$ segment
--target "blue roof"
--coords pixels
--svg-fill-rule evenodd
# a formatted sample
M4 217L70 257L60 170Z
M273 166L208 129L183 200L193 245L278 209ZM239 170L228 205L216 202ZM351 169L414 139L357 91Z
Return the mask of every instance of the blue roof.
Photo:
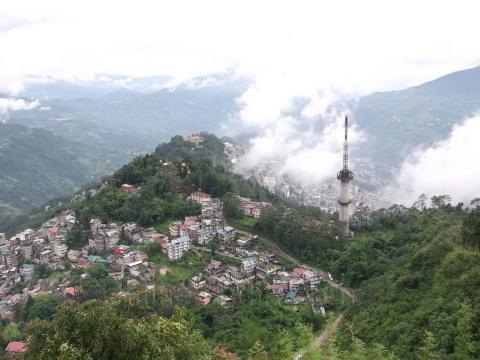
M296 292L294 291L289 291L286 296L286 298L293 299L295 299L296 295Z

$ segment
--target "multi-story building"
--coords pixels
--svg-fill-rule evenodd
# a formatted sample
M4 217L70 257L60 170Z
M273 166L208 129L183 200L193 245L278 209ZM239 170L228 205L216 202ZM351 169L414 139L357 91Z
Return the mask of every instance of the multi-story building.
M206 280L201 276L195 275L197 276L193 276L190 280L190 283L193 288L197 290L203 288L206 284Z
M167 253L169 260L174 261L180 259L183 255L186 252L190 249L191 245L190 239L186 236L182 236L171 241L167 244Z
M55 255L61 258L65 257L67 253L68 249L67 245L66 244L65 237L61 235L57 235L59 236L56 236L53 242L53 251Z
M322 278L319 273L311 271L312 270L307 270L306 272L305 270L304 277L306 282L311 290L315 289L316 288L321 284L323 279Z
M19 272L23 280L28 280L32 278L34 274L35 270L35 266L32 264L24 264L19 268Z

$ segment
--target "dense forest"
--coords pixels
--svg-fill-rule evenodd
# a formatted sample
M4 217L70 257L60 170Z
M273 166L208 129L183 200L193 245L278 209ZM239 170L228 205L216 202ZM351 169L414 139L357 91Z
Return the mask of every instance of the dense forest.
M390 351L389 355L404 359L474 359L480 357L480 308L476 300L480 295L480 209L474 208L478 201L472 203L473 209L465 209L462 203L452 207L448 202L448 196L433 197L431 208L408 208L400 206L379 210L371 214L369 220L358 227L353 238L349 240L343 239L334 242L328 237L329 220L317 210L302 207L290 209L287 216L283 207L272 208L257 222L249 224L250 229L275 241L283 248L308 263L328 268L340 281L356 290L357 300L347 313L347 319L336 338L336 344L333 350L338 358L345 358L361 344L369 344L374 347L380 344ZM312 226L311 212L316 214L316 226ZM321 354L315 354L311 357L322 359Z

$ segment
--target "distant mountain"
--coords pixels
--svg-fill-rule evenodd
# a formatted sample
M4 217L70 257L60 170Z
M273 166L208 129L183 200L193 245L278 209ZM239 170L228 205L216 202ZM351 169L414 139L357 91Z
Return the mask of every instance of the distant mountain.
M170 78L162 76L135 79L121 75L98 75L94 81L87 84L77 84L60 81L52 81L45 83L33 82L26 90L25 95L33 99L40 98L42 105L33 110L10 112L8 123L49 130L57 145L64 141L72 148L78 149L78 154L98 154L98 159L92 159L97 174L108 172L113 168L99 159L114 159L116 164L126 163L136 155L152 151L157 144L168 140L174 134L185 135L204 131L222 135L222 126L241 109L237 100L251 85L251 80L233 78L228 74L218 74L199 78L173 88L166 88ZM419 146L427 146L448 137L453 127L466 117L473 114L480 109L480 66L448 75L421 85L403 90L371 94L350 104L354 121L367 136L367 141L352 147L352 161L357 163L355 184L371 192L388 183L406 156ZM45 192L43 199L67 193L72 187L69 181L62 182L59 174L56 192ZM35 177L26 173L24 181L29 182ZM28 153L23 161L30 161L33 153ZM78 184L89 179L85 178L76 178ZM298 102L298 112L306 103ZM35 199L32 203L38 204L41 199ZM28 207L25 202L19 209Z
M428 146L440 140L446 139L455 125L480 110L480 67L474 68L452 73L435 80L413 87L398 91L378 93L363 97L359 101L354 107L354 120L357 124L368 136L368 141L361 145L360 154L380 165L385 171L386 176L391 169L399 166L403 159L414 149L419 146Z
M0 124L0 220L25 212L35 207L40 206L52 199L70 194L81 186L89 182L95 181L114 170L126 161L124 154L105 154L101 147L87 147L79 143L54 135L50 131L43 129L34 129L23 126L6 124Z
M145 90L160 86L166 77L156 77L128 80L124 77L117 76L111 79L119 83L123 81L128 85L103 94L104 86L82 86L64 82L52 83L30 87L26 92L36 99L35 92L39 91L42 105L32 110L11 112L8 117L8 125L3 125L0 140L6 144L0 155L0 175L7 186L0 190L0 201L6 213L16 214L30 209L57 197L69 194L77 187L111 171L138 155L153 151L156 145L176 134L185 135L202 131L218 132L220 124L226 122L230 116L238 111L237 99L251 84L245 80L232 80L221 76L200 78L172 89L163 89L145 93L133 89ZM14 144L29 144L17 149ZM80 94L81 98L69 98Z
M122 89L127 89L143 93L153 92L165 87L172 78L164 75L136 78L123 75L100 74L90 81L80 81L74 82L51 78L30 77L27 81L27 87L21 95L28 98L32 98L42 100L87 98L97 98Z
M233 80L220 75L215 77L203 77L171 89L166 88L146 94L127 88L118 89L107 94L98 97L68 98L60 98L48 100L42 100L42 107L34 110L12 113L8 122L31 126L43 127L49 129L58 135L63 136L76 140L83 135L79 121L87 128L93 125L102 128L122 132L126 137L139 135L145 139L146 143L142 150L149 151L157 144L170 138L172 134L186 134L202 131L218 131L220 124L226 122L230 116L240 110L236 99L244 93L251 83L247 80ZM154 80L145 78L137 81L146 86L152 84ZM76 131L73 138L69 136L69 126Z

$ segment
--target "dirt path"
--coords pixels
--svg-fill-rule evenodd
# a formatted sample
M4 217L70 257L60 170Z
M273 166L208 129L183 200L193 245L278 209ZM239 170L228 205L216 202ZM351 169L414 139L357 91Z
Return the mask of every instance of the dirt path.
M340 290L353 302L356 300L354 292L352 290L329 279L328 274L326 271L304 264L297 259L284 252L278 245L267 239L259 236L258 239L269 246L274 252L300 267L304 267L317 272L321 274L322 278L331 286ZM344 314L342 313L318 336L310 347L318 348L323 346L328 343L329 340L338 328L344 318ZM304 349L296 355L292 358L296 360L301 359L307 349ZM242 233L242 231L237 230L237 231Z
M327 344L330 338L337 329L342 321L343 321L344 315L345 314L340 314L335 320L335 321L326 328L317 338L314 343L314 347L320 347L323 345Z

